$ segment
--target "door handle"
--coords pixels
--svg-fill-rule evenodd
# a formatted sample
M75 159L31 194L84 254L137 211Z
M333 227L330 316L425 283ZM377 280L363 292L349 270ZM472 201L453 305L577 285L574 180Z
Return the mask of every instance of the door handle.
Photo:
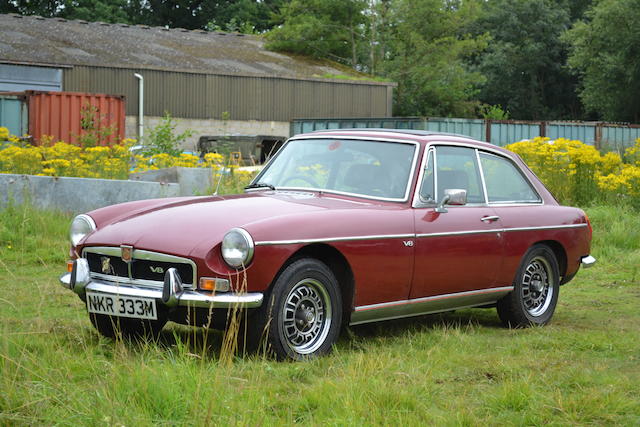
M481 218L481 221L486 222L490 222L499 220L501 218L498 216L486 216Z

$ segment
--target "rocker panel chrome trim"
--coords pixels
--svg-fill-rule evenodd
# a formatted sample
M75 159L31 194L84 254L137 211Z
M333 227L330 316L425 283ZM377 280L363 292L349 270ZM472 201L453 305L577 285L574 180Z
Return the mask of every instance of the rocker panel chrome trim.
M362 306L356 307L351 316L350 325L356 325L371 322L395 319L415 316L484 305L496 302L500 298L513 290L513 286L500 287L449 294L446 294L428 297Z

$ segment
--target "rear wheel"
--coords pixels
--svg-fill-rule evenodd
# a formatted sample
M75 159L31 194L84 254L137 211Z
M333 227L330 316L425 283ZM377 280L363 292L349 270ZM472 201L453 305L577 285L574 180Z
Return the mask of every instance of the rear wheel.
M497 303L498 314L505 326L516 328L538 325L544 325L550 321L554 313L559 293L559 268L555 255L551 249L543 245L535 245L528 250L523 259L513 284L514 290Z
M113 338L121 337L128 338L156 338L166 322L166 320L148 320L128 318L118 317L99 314L89 313L90 320L92 324L100 334L106 337Z
M261 348L258 342L261 338L268 351L281 359L287 358L297 360L318 356L329 353L339 334L342 318L342 302L338 283L332 271L323 263L315 259L305 258L293 262L280 274L260 309L250 320L249 326L255 347Z

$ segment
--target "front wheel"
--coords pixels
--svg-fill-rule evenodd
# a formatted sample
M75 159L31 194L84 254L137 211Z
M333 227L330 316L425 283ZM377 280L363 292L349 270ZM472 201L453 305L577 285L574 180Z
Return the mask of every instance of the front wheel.
M327 354L331 349L339 334L342 318L342 302L339 286L334 274L325 264L315 259L305 258L291 263L277 278L268 296L250 326L255 336L263 336L266 340L267 347L277 358L298 360Z
M535 245L528 250L523 259L513 283L514 290L497 303L498 315L505 326L516 328L547 324L553 316L559 295L559 267L555 256L551 249L544 245Z

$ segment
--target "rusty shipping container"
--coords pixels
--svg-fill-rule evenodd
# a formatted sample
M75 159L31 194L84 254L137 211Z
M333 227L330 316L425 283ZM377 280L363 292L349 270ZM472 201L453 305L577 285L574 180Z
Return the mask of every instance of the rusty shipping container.
M47 138L51 137L54 142L63 141L78 145L90 134L98 136L98 145L109 145L121 141L125 135L125 96L75 92L54 92L26 91L12 94L17 96L26 105L28 112L28 126L23 126L27 128L34 144L39 145Z

